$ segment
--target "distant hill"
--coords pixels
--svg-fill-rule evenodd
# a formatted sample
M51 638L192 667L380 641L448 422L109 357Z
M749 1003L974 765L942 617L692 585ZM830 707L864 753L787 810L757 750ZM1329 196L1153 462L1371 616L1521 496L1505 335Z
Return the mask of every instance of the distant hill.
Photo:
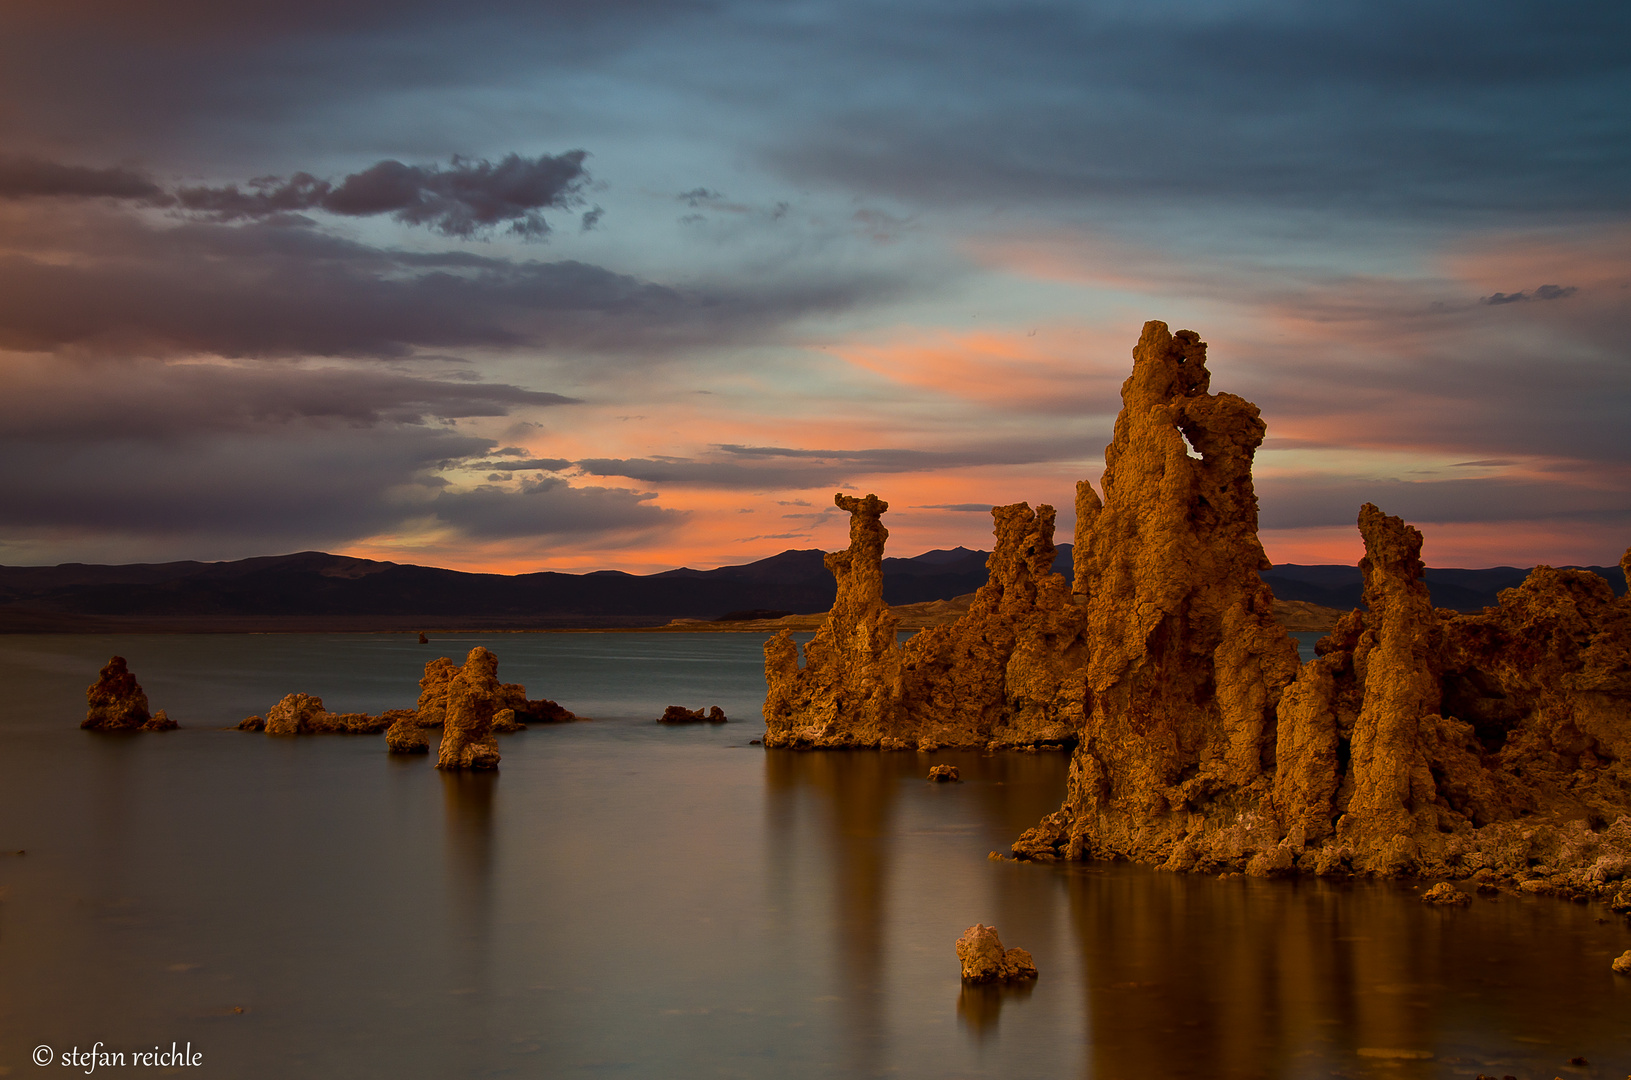
M1360 606L1363 578L1357 566L1281 564L1261 574L1279 600L1305 601L1346 611ZM1476 570L1428 567L1424 575L1434 606L1466 612L1474 612L1497 603L1499 591L1519 585L1531 571L1527 568L1501 567ZM1606 579L1617 595L1624 595L1627 583L1619 567L1583 567Z
M0 567L0 632L229 631L408 629L527 629L661 625L675 618L713 619L735 611L780 610L804 613L828 610L837 591L819 550L791 550L757 562L709 570L677 569L647 576L608 571L575 574L549 572L515 575L480 574L311 552L217 563L185 562L115 566L68 564L52 567ZM957 548L884 561L885 599L897 604L944 599L971 592L985 582L985 553Z
M714 620L731 613L773 612L816 613L829 609L837 591L817 549L788 551L756 562L707 570L681 568L647 576L608 570L588 573L479 574L310 552L216 563L190 562L114 566L69 564L52 567L0 567L0 632L272 631L603 628L664 625L677 618ZM986 581L986 552L958 547L884 561L884 598L895 606L949 600L972 592ZM1348 610L1359 604L1361 580L1357 567L1284 565L1262 573L1278 599ZM1497 591L1520 583L1527 570L1497 567L1489 570L1428 569L1426 577L1436 605L1473 611L1496 602ZM1626 585L1618 568L1591 567L1621 593ZM1054 569L1071 576L1071 547L1061 544Z

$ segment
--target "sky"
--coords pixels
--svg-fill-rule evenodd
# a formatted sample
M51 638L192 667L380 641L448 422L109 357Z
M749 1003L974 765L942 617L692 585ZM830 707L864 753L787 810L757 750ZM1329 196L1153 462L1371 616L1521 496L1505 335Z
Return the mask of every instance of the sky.
M836 490L889 500L890 555L990 544L990 505L1052 502L1068 541L1075 481L1098 479L1133 345L1148 318L1207 340L1213 387L1258 403L1269 430L1255 463L1264 546L1274 562L1353 563L1363 553L1354 521L1367 500L1421 527L1430 566L1615 564L1631 542L1631 10L1624 3L1116 0L1065 3L382 0L7 0L0 8L0 564L217 560L309 550L490 572L711 567L848 542Z

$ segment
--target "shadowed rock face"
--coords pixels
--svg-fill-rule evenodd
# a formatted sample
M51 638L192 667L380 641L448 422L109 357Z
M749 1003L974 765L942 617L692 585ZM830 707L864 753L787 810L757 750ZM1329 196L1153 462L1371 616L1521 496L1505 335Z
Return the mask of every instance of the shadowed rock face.
M1013 845L1025 858L1127 858L1202 872L1431 874L1519 884L1525 891L1593 893L1631 910L1631 756L1631 603L1590 572L1538 568L1495 607L1469 615L1433 608L1423 578L1420 532L1367 503L1357 521L1365 543L1363 609L1344 615L1306 666L1273 616L1250 467L1266 430L1254 404L1211 388L1204 343L1193 333L1149 322L1136 346L1099 493L1086 481L1077 486L1073 585L1051 573L1053 508L998 507L990 581L961 620L895 645L893 616L881 598L882 500L837 497L852 514L851 548L827 557L839 584L839 603L800 659L786 632L766 644L768 745L923 747L1075 742L1066 803Z
M100 671L98 680L87 688L87 715L81 725L82 729L103 731L170 730L178 727L163 710L150 716L147 696L128 667L125 658L115 655Z

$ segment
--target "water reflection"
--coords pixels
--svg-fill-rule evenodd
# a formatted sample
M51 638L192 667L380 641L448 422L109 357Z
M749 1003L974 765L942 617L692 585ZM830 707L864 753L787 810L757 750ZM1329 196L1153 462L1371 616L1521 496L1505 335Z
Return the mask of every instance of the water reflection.
M998 923L1007 944L1030 948L1044 970L1038 984L961 987L942 999L974 1049L996 1061L1023 1043L1027 1011L1048 1012L1064 1044L1084 1045L1081 1074L1088 1077L1349 1076L1566 1075L1570 1058L1583 1055L1599 1069L1571 1075L1625 1075L1628 1054L1623 1019L1631 993L1608 973L1608 960L1626 946L1624 924L1599 922L1600 910L1538 898L1481 898L1469 909L1429 909L1409 883L1234 879L1168 874L1129 864L1047 866L984 861L983 856L1057 805L1066 764L1060 756L769 751L765 754L771 874L791 890L801 845L819 847L825 869L816 887L835 911L824 953L832 960L845 1068L856 1073L887 1071L906 1016L900 972L936 978L951 961L934 938L924 960L906 954L914 923L943 921L948 906L962 919ZM966 782L942 787L923 782L928 763L956 763ZM907 874L942 874L927 890ZM956 897L932 911L936 887ZM952 854L925 860L928 847Z
M996 1032L1004 1000L1025 1001L1034 991L1035 983L1029 980L1018 984L989 983L985 984L964 983L960 988L956 1008L960 1024L974 1035L977 1041L983 1042Z
M499 777L497 772L439 771L445 816L444 841L448 897L447 942L451 954L448 969L450 1006L460 1017L453 1026L466 1046L467 1060L480 1061L489 1056L493 1042L492 1006L494 997L489 959L493 945L494 801Z
M818 796L826 827L821 830L832 872L832 891L838 934L831 951L838 964L837 979L848 1069L861 1073L872 1073L884 1049L885 1003L883 995L888 870L892 835L891 822L900 780L914 763L912 754L772 751L766 751L767 794L772 847L787 857L797 841L795 796L807 792Z
M1330 1075L1438 1076L1446 1065L1502 1074L1561 1069L1572 1056L1624 1057L1623 1017L1601 995L1612 988L1592 955L1601 932L1591 915L1554 901L1502 898L1451 911L1424 908L1408 885L1367 882L1216 880L1123 867L1066 868L1072 918L1083 956L1084 994L1091 1024L1091 1076L1301 1075L1315 1069Z

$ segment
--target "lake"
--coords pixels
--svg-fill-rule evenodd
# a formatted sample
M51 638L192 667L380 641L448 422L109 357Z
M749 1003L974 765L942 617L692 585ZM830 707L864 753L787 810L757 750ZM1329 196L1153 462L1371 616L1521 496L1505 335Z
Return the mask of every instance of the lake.
M749 634L449 634L421 647L411 635L0 636L0 1076L70 1075L59 1055L96 1044L129 1053L191 1043L202 1064L170 1072L220 1077L1088 1077L1622 1077L1631 1071L1631 981L1610 974L1609 960L1631 946L1628 924L1599 906L1501 895L1455 911L1425 907L1411 883L1219 880L1122 865L1045 866L988 860L1062 799L1067 764L1064 754L767 751L749 741L762 735L761 639ZM503 736L498 774L443 775L425 758L390 758L380 735L276 738L224 729L295 690L316 694L335 712L413 706L424 661L482 644L498 653L501 675L594 720ZM115 652L183 730L141 736L82 733L85 688ZM1032 988L963 988L953 943L975 921L997 925L1005 945L1029 948L1042 973ZM668 704L724 707L731 724L668 727L653 722ZM927 783L929 764L958 765L963 783ZM94 1075L145 1075L166 1069L100 1067ZM37 1046L53 1055L46 1070L30 1062Z

